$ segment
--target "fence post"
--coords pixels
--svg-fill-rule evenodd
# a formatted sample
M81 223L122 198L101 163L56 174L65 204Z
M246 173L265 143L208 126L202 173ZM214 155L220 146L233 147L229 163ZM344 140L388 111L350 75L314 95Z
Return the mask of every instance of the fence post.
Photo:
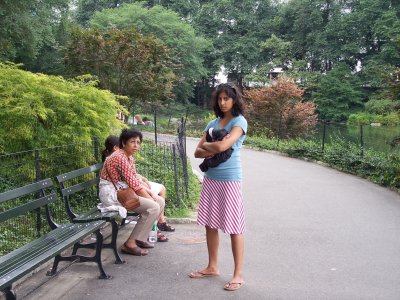
M39 149L35 149L34 153L35 157L35 180L36 182L41 180L40 160L40 151ZM41 227L42 227L41 216L41 210L39 207L36 211L36 233L37 237L40 237ZM45 195L39 195L42 197Z
M363 125L360 125L360 139L361 153L362 158L364 155L364 148L363 133Z
M280 138L281 134L282 120L282 114L281 112L279 122L278 133L278 137L277 146L279 146Z
M326 123L327 122L323 121L323 129L322 144L322 152L324 152L325 141L326 137Z
M170 122L171 122L172 115L170 115L168 120L168 124L167 128L171 127L170 126Z
M173 159L174 171L175 189L176 197L178 205L178 207L181 207L181 203L179 195L178 181L177 174L177 168L176 151L174 143L172 146L173 154Z
M155 145L157 145L157 115L156 108L154 108L154 129L155 141Z
M182 116L180 129L180 133L179 135L181 144L183 147L184 154L186 157L186 119L185 122Z
M185 125L187 120L189 109L190 108L187 108L186 111L185 119L184 123Z
M181 123L178 127L178 148L180 156L182 163L184 176L186 196L188 197L189 196L188 189L188 181L189 183L188 175L188 171L186 149L186 120L185 123L183 118L182 116Z
M93 139L94 155L96 162L99 162L99 141L97 137L94 137Z

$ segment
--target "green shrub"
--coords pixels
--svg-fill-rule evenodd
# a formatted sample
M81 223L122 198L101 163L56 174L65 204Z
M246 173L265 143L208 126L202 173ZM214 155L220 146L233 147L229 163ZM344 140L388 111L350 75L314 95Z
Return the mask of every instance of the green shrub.
M385 115L380 115L376 117L376 121L374 122L380 123L383 125L399 125L400 123L400 114L398 113L392 112L392 113Z
M368 125L374 122L375 122L376 116L377 115L365 112L358 112L360 113L355 113L350 115L348 119L347 123L353 125Z
M95 82L91 81L87 82L74 80L70 81L58 76L50 76L42 74L36 74L18 69L15 65L0 64L0 128L0 152L14 152L50 146L80 142L90 142L94 136L99 137L101 141L109 134L110 130L123 127L122 123L116 119L117 110L125 111L119 104L115 95L108 91L98 89L94 86ZM87 81L87 76L83 80Z
M380 123L383 125L388 125L390 126L395 125L399 125L400 123L400 114L395 112L390 113L386 115L380 115L364 112L360 112L358 113L352 114L350 115L347 123L349 124L356 125L368 125L372 123Z
M264 136L256 135L247 138L245 141L246 145L269 150L279 151L293 157L307 158L324 162L331 166L346 172L362 177L366 178L380 185L391 187L396 189L400 189L400 155L397 153L386 153L368 149L363 151L358 144L352 143L339 137L332 138L331 142L325 145L324 151L322 151L320 142L313 140L294 139L290 140L284 140L270 139Z
M394 103L392 100L388 99L370 99L365 105L365 109L368 113L382 115L387 114L393 112L394 108Z

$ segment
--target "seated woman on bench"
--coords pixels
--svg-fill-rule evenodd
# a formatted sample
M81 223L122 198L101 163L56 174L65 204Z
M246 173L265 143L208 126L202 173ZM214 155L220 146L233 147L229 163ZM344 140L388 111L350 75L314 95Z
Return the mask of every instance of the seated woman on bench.
M120 205L117 198L115 185L119 188L131 187L139 197L140 206L133 211L142 214L140 218L132 231L131 235L121 248L121 252L138 256L146 255L150 252L146 248L153 248L154 244L147 241L148 236L152 226L163 211L165 204L164 199L148 190L141 184L136 175L135 161L132 155L139 149L142 141L142 136L141 132L130 129L123 129L119 138L119 149L117 149L105 159L99 185L99 197L102 203L106 205ZM158 241L167 241L167 237L159 235Z
M136 172L136 176L143 186L155 194L161 197L165 200L166 198L166 189L164 185L160 183L151 181L145 177L137 173ZM105 148L102 153L102 161L104 162L107 157L116 150L120 148L118 147L119 143L119 139L117 136L109 135L105 141ZM160 215L157 225L159 230L164 231L170 232L174 232L176 229L166 222L164 211Z

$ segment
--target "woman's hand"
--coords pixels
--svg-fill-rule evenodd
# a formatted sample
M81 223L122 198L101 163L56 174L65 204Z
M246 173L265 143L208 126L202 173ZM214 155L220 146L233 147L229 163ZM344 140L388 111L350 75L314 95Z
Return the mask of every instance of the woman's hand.
M203 133L203 135L195 151L194 156L197 158L204 158L211 157L215 154L203 148L203 146L206 141L206 133Z
M243 130L240 126L235 126L231 131L222 141L210 142L204 142L201 146L202 148L211 153L214 154L223 152L232 147L235 142L243 135Z

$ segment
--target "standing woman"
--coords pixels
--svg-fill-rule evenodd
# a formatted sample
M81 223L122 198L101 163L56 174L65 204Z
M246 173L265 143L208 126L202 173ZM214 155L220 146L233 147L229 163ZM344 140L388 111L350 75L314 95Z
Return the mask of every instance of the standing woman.
M211 121L206 127L205 132L210 128L226 129L230 134L224 140L210 143L206 141L206 134L204 133L195 151L195 158L205 158L224 151L232 147L234 149L231 158L214 168L210 168L205 174L201 192L197 223L205 226L209 261L207 267L200 271L192 272L189 276L194 279L219 275L218 260L219 234L217 230L221 230L225 233L230 234L234 264L234 273L230 281L224 286L225 290L233 291L241 288L244 284L242 273L244 250L244 235L245 227L241 185L242 177L240 150L247 131L247 122L243 115L244 105L239 89L231 83L219 85L213 94L212 99L213 110L217 118Z

